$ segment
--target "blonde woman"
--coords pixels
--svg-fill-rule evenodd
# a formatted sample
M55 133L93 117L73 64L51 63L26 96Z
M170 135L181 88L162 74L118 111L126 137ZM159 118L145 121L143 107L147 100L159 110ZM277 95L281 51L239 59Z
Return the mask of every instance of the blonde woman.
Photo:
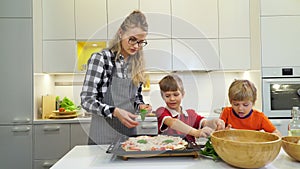
M89 144L110 144L118 135L135 135L138 122L134 120L138 115L133 114L140 109L152 109L150 105L144 103L142 95L142 85L145 81L144 70L145 62L144 64L143 48L147 43L146 38L148 31L148 25L145 16L142 12L135 10L128 16L125 19L116 33L114 38L110 43L108 48L104 49L100 52L92 54L91 58L88 61L88 65L81 93L81 107L92 114L92 118L89 136Z

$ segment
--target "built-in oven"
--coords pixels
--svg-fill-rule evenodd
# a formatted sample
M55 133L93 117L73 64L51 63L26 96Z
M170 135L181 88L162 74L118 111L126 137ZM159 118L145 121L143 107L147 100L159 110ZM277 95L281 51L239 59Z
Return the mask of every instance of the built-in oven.
M262 109L265 114L281 132L283 135L287 135L287 126L291 119L291 110L294 105L300 107L300 67L287 67L285 68L262 68Z

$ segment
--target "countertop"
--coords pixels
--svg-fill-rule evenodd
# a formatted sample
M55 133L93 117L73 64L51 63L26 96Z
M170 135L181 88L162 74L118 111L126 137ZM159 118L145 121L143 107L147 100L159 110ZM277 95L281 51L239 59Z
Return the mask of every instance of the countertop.
M55 124L60 123L58 124L65 123L90 123L91 119L91 117L81 117L83 118L79 117L81 118L77 118L63 119L35 119L33 122L33 124Z
M76 146L55 164L51 169L64 169L68 168L77 169L119 169L160 169L164 168L179 169L199 169L203 168L216 169L224 168L228 169L235 168L220 160L216 161L203 157L199 156L198 158L188 157L171 157L137 158L130 158L126 161L119 157L117 157L111 154L107 154L106 151L108 147L107 145L86 145L82 146ZM281 150L276 159L271 163L262 168L264 169L284 169L299 168L300 163L296 161L291 158L281 149Z

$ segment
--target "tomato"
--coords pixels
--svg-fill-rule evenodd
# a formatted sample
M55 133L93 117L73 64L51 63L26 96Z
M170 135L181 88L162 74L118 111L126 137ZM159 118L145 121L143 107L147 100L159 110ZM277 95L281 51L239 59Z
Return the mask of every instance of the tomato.
M65 108L59 108L59 112L65 112Z

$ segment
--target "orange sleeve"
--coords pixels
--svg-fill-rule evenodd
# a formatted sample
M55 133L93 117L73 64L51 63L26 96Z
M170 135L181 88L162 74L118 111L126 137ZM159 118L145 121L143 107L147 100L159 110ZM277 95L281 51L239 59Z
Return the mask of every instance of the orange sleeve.
M269 117L265 116L262 112L261 114L262 122L262 128L264 131L272 133L273 132L277 129L276 128L268 118Z

